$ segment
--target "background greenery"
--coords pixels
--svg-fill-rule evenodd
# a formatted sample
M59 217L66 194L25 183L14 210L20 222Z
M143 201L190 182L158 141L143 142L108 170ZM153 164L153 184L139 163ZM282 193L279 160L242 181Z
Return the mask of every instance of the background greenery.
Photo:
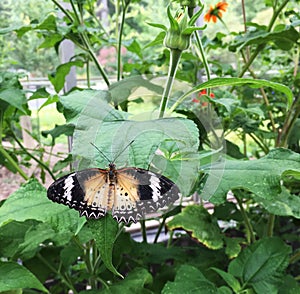
M66 10L56 1L9 1L0 2L1 17L0 130L0 163L12 172L21 175L26 183L0 204L0 292L19 293L105 293L262 293L299 293L300 144L299 117L300 110L299 75L299 1L273 0L245 2L228 1L229 5L221 20L206 26L199 20L199 37L193 32L189 49L182 52L167 109L161 112L160 103L167 96L165 82L170 76L160 80L159 75L166 75L173 64L170 60L170 50L163 45L165 32L160 30L170 26L167 14L168 1L109 1L109 21L99 19L100 4L94 0L69 0L70 9ZM104 167L108 164L87 142L94 142L110 158L133 139L135 140L126 153L117 159L120 166L127 164L147 168L148 162L154 170L161 171L178 185L184 198L165 213L139 222L139 240L133 232L134 225L117 224L110 215L98 220L80 218L76 211L49 201L46 196L45 182L65 174L74 161L82 168L94 166ZM41 128L36 128L32 135L36 147L24 146L20 116L28 115L35 119L43 111L48 117L40 119ZM76 47L74 59L60 65L57 54L60 43L65 39L73 41ZM76 67L77 73L86 83L64 94L63 88L66 77L72 66ZM24 73L29 77L47 77L46 85L33 90L24 87ZM73 148L71 154L56 152L59 140L73 136ZM39 111L29 109L29 102L44 99ZM171 16L181 7L175 0L171 5ZM51 116L59 119L53 128L47 127ZM26 169L33 165L39 169L38 175L33 175ZM100 78L101 91L92 76ZM210 3L205 2L204 13L208 11ZM243 8L248 22L244 23Z

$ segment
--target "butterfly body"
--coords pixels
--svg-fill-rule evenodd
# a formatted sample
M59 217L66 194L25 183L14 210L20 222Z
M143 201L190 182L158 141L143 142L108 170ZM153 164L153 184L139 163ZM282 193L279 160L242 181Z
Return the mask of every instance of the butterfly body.
M161 208L174 202L181 196L178 187L170 180L162 175L140 168L132 167L117 169L114 163L109 163L109 169L91 168L69 174L60 178L50 185L46 194L50 200L67 205L71 208L78 210L81 216L85 216L88 218L101 218L110 210L113 217L119 222L123 222L127 223L136 221L143 218L145 214L154 212Z

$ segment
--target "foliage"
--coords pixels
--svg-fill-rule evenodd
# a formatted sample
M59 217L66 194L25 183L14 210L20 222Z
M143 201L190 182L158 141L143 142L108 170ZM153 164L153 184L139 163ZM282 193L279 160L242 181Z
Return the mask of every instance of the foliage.
M19 293L92 293L251 293L298 293L300 271L299 245L300 191L299 116L300 112L299 69L299 11L295 8L298 1L260 1L258 7L246 6L244 11L254 18L258 9L267 13L267 25L256 22L240 23L247 28L239 33L225 22L236 7L228 6L228 11L219 15L218 22L200 28L195 25L200 13L194 13L195 1L180 1L186 8L182 9L176 1L164 8L165 24L151 22L146 28L141 10L150 13L156 9L143 1L117 1L109 4L109 24L98 18L99 6L96 0L68 1L68 8L55 0L50 3L64 16L60 17L52 11L40 18L33 9L29 14L31 22L9 24L0 31L2 35L13 32L20 37L37 35L41 39L40 47L51 50L58 47L65 40L71 40L76 46L76 54L70 61L60 65L48 77L54 92L42 88L33 93L26 93L19 81L20 75L5 71L0 73L0 163L14 173L19 173L27 182L0 204L0 292ZM104 168L112 160L119 166L135 166L160 172L175 182L183 194L182 201L148 218L158 225L152 230L147 219L139 222L139 237L134 234L132 225L126 226L116 223L109 213L100 220L80 218L76 211L49 201L43 184L45 177L58 178L70 163L78 169L97 166ZM42 132L42 136L51 136L50 146L43 145L39 136L32 135L39 146L33 150L24 146L21 135L20 116L31 115L27 101L44 98L42 107L54 105L65 118L65 124ZM72 153L58 158L54 167L46 157L48 151L51 157L59 136L73 136ZM61 93L69 72L73 67L86 76L88 89L74 88L66 93ZM99 51L109 48L118 53L114 64L104 63ZM94 89L90 80L91 72L96 72L101 77L105 90ZM25 169L34 160L40 169L40 179L30 176ZM1 45L1 59L8 69L13 55ZM172 33L185 35L179 47ZM214 34L210 33L214 24L222 28ZM159 78L157 74L166 73L169 66L167 78ZM93 143L102 151L102 155L89 143ZM51 72L51 66L45 61L44 66ZM0 4L7 9L9 1ZM206 13L209 7L199 7Z

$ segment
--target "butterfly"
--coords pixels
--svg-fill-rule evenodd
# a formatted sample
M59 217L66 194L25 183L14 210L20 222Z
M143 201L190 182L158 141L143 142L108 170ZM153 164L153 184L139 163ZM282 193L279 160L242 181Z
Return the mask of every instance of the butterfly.
M111 162L107 169L95 168L91 168L71 173L60 178L51 184L47 191L48 198L54 202L61 203L79 211L80 216L97 219L103 217L109 211L118 222L130 223L144 218L146 214L156 212L157 210L173 203L181 196L179 189L175 183L163 175L145 169L134 167L129 167L117 169L115 164Z

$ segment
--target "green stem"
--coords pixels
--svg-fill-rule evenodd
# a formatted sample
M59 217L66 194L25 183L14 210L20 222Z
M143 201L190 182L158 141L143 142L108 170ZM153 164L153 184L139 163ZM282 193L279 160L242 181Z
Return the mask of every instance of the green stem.
M87 87L89 88L91 87L90 72L90 65L89 58L86 63L86 71Z
M69 279L62 274L57 270L39 253L37 255L38 259L40 259L49 269L60 277L62 281L66 284L69 289L73 291L74 294L78 294L77 290L76 289Z
M154 240L153 243L157 243L158 239L163 228L165 224L167 218L164 214L161 224L160 222L160 225L157 232Z
M0 143L0 152L4 157L17 171L24 179L24 180L28 181L29 179L29 178L26 174L14 160L10 155L4 148Z
M292 130L293 126L298 118L300 114L300 96L298 96L294 101L292 106L288 112L284 122L283 125L282 130L277 139L276 146L279 147L286 147L288 138Z
M89 39L84 31L82 34L83 40L87 48L89 53L97 68L103 78L105 82L108 87L110 86L110 83L108 78L97 57L94 52L89 40Z
M267 230L267 237L272 237L273 235L274 226L275 220L275 216L274 214L270 214L268 219Z
M29 152L28 151L23 145L11 129L12 135L14 139L23 151L31 158L35 161L47 171L52 178L53 180L57 180L56 179L55 175L54 175L49 167L43 162L37 158Z
M273 26L276 21L277 18L283 9L288 3L291 0L286 0L283 2L282 3L276 11L274 8L274 12L271 19L267 29L268 33L269 32L271 31Z
M125 6L123 0L123 6L122 17L120 25L118 40L118 44L117 61L117 80L118 82L121 78L122 70L121 58L122 40L123 32L125 21L126 12L129 5L130 4L126 2Z
M253 54L251 55L248 61L244 66L241 73L240 72L239 77L243 77L243 76L248 69L251 65L260 52L263 50L266 45L264 44L259 44ZM273 26L278 16L286 5L288 4L289 0L285 0L280 6L277 10L275 10L273 14L267 29L268 32L271 32Z
M268 146L265 145L255 134L251 133L247 134L255 141L258 146L262 149L265 154L268 154L269 153L269 149Z
M58 1L54 0L51 1L67 16L69 20L73 23L74 21L70 13L65 9L64 8Z
M173 230L169 232L169 236L170 235L168 240L167 247L168 248L170 248L172 243L174 232Z
M197 45L200 52L200 56L204 67L207 78L207 80L209 80L211 79L209 66L206 58L202 42L198 32L195 32L196 40ZM207 88L207 95L209 96L211 91L210 87L208 90Z
M244 220L246 231L247 241L249 244L255 242L255 237L252 225L251 224L246 212L244 209L242 201L242 194L240 191L236 190L234 190L234 194L235 198L236 199L242 216Z
M168 102L171 90L174 80L174 79L177 69L180 59L182 51L180 50L175 49L171 49L170 52L170 62L168 76L167 81L162 97L161 106L160 104L159 118L163 118Z
M142 238L144 243L147 243L147 232L145 222L145 220L140 220L141 227L142 233Z

